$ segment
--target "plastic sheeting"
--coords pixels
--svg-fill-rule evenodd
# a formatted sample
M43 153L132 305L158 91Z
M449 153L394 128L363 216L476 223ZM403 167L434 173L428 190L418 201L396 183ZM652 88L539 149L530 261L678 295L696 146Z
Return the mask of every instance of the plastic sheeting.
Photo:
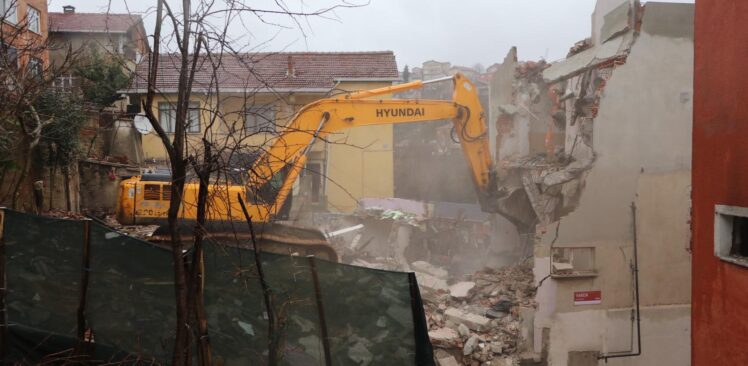
M274 311L279 314L283 328L283 365L325 365L323 334L327 334L331 365L421 365L434 364L418 287L412 274L369 269L314 259L320 292L316 293L311 258L262 253L263 267L274 296ZM89 346L91 356L103 360L130 358L154 359L159 363L169 363L175 321L173 275L171 252L143 241L126 236L96 222L91 222L87 296L85 310L85 320L95 342ZM11 328L24 331L9 334L26 334L26 339L54 339L61 340L45 347L29 347L30 341L9 342L10 354L38 360L44 355L29 356L29 349L59 351L75 346L78 305L80 301L85 226L82 221L51 219L5 210L5 230L8 321ZM226 365L262 365L267 354L268 322L252 251L245 248L210 242L205 251L205 306L214 361ZM49 338L39 338L37 334L50 334Z

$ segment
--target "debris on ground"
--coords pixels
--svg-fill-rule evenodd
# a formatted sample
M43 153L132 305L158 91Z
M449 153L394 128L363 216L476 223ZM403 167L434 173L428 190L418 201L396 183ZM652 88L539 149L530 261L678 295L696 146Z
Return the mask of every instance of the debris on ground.
M504 261L502 265L513 261L509 244L501 246L499 242L507 232L503 222L495 217L482 212L479 205L443 202L425 202L402 199L363 198L359 202L356 211L350 214L330 214L315 216L314 225L325 233L330 243L338 253L342 262L369 267L366 263L381 266L376 268L422 273L441 279L444 274L432 272L433 268L440 267L449 268L455 275L468 274L489 265Z
M534 299L536 289L534 286L532 268L528 263L497 269L485 269L459 279L451 278L440 279L452 284L446 288L434 288L429 284L422 284L422 274L416 273L421 288L429 329L429 335L435 350L436 364L441 366L466 365L519 365L520 353L527 351L522 346L522 323L521 314L525 311L534 309L536 305ZM412 268L435 273L440 273L422 264L413 264ZM436 277L429 274L423 274L432 277Z
M121 225L116 219L113 215L105 215L101 221L101 222L114 229L129 236L145 240L152 236L159 227L158 225Z
M46 217L60 219L85 219L86 217L82 214L70 211L55 209L42 212L41 215Z
M121 225L113 215L102 215L94 213L90 213L86 214L70 211L56 209L54 210L45 211L40 215L51 218L60 219L82 220L92 218L97 221L108 226L117 231L132 237L145 240L152 236L159 227L158 225Z

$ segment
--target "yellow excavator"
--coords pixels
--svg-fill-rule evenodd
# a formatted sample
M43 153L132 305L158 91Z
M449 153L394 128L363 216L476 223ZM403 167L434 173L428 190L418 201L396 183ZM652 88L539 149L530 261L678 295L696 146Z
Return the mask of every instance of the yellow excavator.
M272 142L269 148L256 159L248 171L250 175L247 185L211 184L207 216L211 236L229 235L234 237L247 229L238 199L239 194L245 202L253 222L259 223L259 241L264 251L310 255L337 261L337 255L320 231L272 223L286 201L299 174L306 162L306 156L314 142L331 134L351 127L431 121L447 119L453 120L454 130L468 164L481 207L485 212L498 212L498 193L495 168L490 153L485 115L475 85L460 73L452 77L426 81L417 81L381 88L350 93L330 98L320 99L301 108ZM165 223L168 212L171 182L168 177L151 177L144 175L125 180L121 183L116 213L118 221L124 225ZM389 95L420 88L428 83L453 81L454 91L452 100L376 99L377 96ZM195 222L196 210L198 183L186 183L180 217L186 222ZM274 198L266 203L248 200L263 186L280 177L282 182ZM154 235L155 241L163 237Z

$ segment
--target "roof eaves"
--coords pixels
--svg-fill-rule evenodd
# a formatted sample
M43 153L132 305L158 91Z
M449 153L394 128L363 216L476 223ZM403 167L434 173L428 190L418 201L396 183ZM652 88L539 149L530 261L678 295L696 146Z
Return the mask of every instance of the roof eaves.
M398 81L401 79L398 77L341 77L339 78L333 78L333 81L338 82L357 82L378 81Z
M56 28L58 29L49 29L49 33L92 33L113 34L127 34L129 31L106 30L94 29L62 29Z
M328 93L332 88L311 88L304 87L300 88L220 88L219 93L245 93L249 92L254 93L297 93L301 92L312 93ZM118 90L117 93L124 94L143 94L147 93L147 88L135 88L133 89L128 89ZM160 88L156 91L161 94L173 94L178 92L178 88ZM197 88L193 88L192 93L212 93L216 91L213 89Z

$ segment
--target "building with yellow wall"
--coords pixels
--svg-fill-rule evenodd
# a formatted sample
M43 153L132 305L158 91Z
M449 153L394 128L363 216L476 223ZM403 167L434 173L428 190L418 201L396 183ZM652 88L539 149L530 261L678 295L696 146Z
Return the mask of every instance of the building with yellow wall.
M216 55L211 61L206 57L199 59L190 104L189 117L191 121L187 135L188 152L195 157L202 155L202 138L210 140L216 153L225 155L237 147L243 152L261 150L267 147L276 134L301 107L318 99L346 92L369 89L392 85L399 77L393 51L378 52L330 53L262 53L231 55L221 55L220 66L216 68ZM310 150L306 166L294 191L294 206L309 211L351 212L356 206L357 200L363 197L393 197L393 146L392 125L357 127L329 136L326 141L317 141ZM153 111L166 131L173 131L174 103L177 98L177 88L180 58L177 54L161 55L157 80L157 94ZM144 157L152 168L168 168L166 151L159 137L153 132L142 136ZM131 104L140 105L147 89L148 59L140 63L130 88L122 92L129 95Z

